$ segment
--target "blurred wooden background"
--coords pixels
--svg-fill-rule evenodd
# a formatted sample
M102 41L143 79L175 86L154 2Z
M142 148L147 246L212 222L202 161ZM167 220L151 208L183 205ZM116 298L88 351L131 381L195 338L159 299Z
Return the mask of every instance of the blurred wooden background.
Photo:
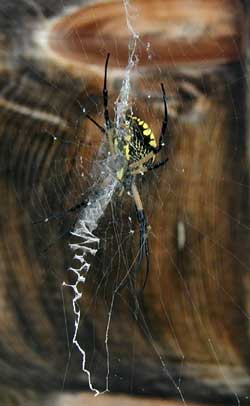
M159 134L163 115L163 105L159 83L164 82L169 99L169 129L168 146L160 157L170 156L168 164L157 171L148 174L138 183L150 225L151 269L136 320L133 294L127 288L115 298L109 334L110 373L109 378L110 394L97 398L83 392L88 390L87 378L81 371L81 358L71 343L73 320L70 291L61 288L62 281L72 278L67 270L72 262L72 254L68 246L70 228L75 220L75 215L68 215L57 221L38 224L32 222L61 212L75 204L95 180L88 176L102 137L92 124L83 119L82 106L102 125L103 121L102 87L106 53L111 53L108 81L111 113L122 83L128 56L129 33L122 1L11 1L0 4L0 168L1 172L0 253L0 405L85 405L113 404L174 405L185 404L248 405L250 392L249 267L250 232L249 217L249 13L248 2L237 0L136 0L130 4L131 21L140 35L138 46L139 63L131 82L134 111L149 123L155 134ZM91 371L94 385L101 389L105 388L106 366L105 336L115 283L126 271L137 253L138 229L134 207L129 197L116 198L99 225L98 234L102 243L83 289L82 312L83 316L78 338L87 352L87 365ZM135 235L131 238L128 217L132 218Z

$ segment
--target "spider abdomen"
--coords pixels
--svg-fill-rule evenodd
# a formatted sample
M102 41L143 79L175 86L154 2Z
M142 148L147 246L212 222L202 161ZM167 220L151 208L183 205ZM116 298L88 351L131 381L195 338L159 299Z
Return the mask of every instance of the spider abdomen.
M150 153L154 152L157 146L156 141L154 134L149 126L146 122L142 120L138 117L133 115L128 115L128 122L127 126L128 132L127 136L125 138L124 152L127 160L131 162L139 161L143 158Z

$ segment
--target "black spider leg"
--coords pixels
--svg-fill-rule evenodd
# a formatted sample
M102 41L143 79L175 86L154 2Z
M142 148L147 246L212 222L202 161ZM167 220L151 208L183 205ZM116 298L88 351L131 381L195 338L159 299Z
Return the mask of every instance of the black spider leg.
M142 294L146 285L149 273L150 267L150 253L149 249L148 232L148 225L146 216L144 210L137 210L137 215L138 221L140 225L140 236L139 251L139 255L137 259L137 263L135 267L135 272L134 270L135 275L139 272L141 264L142 264L144 257L146 258L146 268L144 280L143 284L139 292L139 295Z
M110 129L112 125L110 120L108 106L108 98L107 79L107 72L110 53L108 53L107 56L105 64L104 84L103 90L103 94L104 112L104 117L107 129Z
M48 217L46 220L42 220L37 222L33 222L33 224L37 224L43 222L49 221L51 219L58 219L65 216L66 213L73 212L79 210L83 207L86 207L88 202L89 201L84 200L83 201L71 208L62 213ZM45 254L57 241L61 240L63 236L69 235L71 234L71 230L74 229L74 228L76 224L77 220L76 218L72 224L71 224L70 228L62 233L56 238L49 242L47 246L42 250L42 253Z
M168 162L169 158L167 158L165 159L160 161L155 163L155 164L152 165L147 167L148 172L149 170L153 170L158 168L162 166Z
M164 111L164 117L162 125L161 133L159 139L159 143L158 147L154 148L154 152L157 153L160 151L163 145L163 142L168 124L168 117L167 102L167 98L164 87L163 83L161 83L161 87L163 95Z
M116 291L122 291L129 283L133 291L136 291L135 286L135 282L136 276L139 271L144 258L146 258L146 270L144 279L143 284L137 295L138 296L142 294L146 285L149 273L150 267L150 256L148 236L148 225L144 210L139 210L136 208L137 212L137 216L140 227L140 235L139 250L135 265L133 265L133 269L127 274L125 278L121 284Z
M161 83L162 93L163 93L164 111L164 117L162 125L161 134L160 133L159 143L158 147L154 148L154 153L156 154L160 151L164 144L163 142L167 128L168 124L168 116L167 103L167 99L163 83ZM168 160L168 158L165 159L160 161L153 164L147 166L147 169L150 170L156 169L164 165Z
M87 202L88 201L84 200L74 206L60 213L54 214L52 215L37 221L31 223L35 225L37 224L44 223L45 223L49 221L54 219L58 219L62 218L68 213L76 211L80 209L82 208L80 207L86 206Z
M107 75L108 65L110 54L108 52L105 64L104 82L103 87L103 95L104 113L104 117L107 130L108 128L109 130L112 126L109 115L108 104L108 98L107 79ZM105 129L92 118L89 114L85 114L87 118L99 128L102 133L106 133Z
M92 118L89 114L85 114L86 117L99 128L100 131L105 134L106 132L104 128Z

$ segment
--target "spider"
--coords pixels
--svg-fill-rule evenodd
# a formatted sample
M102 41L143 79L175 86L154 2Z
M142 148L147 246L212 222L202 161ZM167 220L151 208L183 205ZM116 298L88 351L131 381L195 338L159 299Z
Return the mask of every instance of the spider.
M147 123L131 113L127 113L125 121L122 127L123 133L122 137L119 130L111 120L109 115L108 102L107 75L110 54L108 52L105 65L103 92L104 115L105 127L103 127L92 118L89 114L85 113L85 115L104 135L108 142L109 152L115 155L118 151L121 152L124 158L123 163L116 175L121 185L121 191L120 195L125 191L132 196L135 204L140 230L139 249L135 264L133 268L133 280L127 278L131 272L125 276L118 288L120 290L125 287L129 280L134 288L134 281L135 277L139 270L144 258L146 259L146 267L145 276L141 291L143 291L147 281L150 267L150 256L148 234L149 228L142 202L136 183L136 177L145 173L163 166L168 160L168 158L155 162L156 156L165 144L164 139L168 123L167 98L163 84L161 83L164 107L164 116L158 146L155 136ZM84 200L72 207L66 210L66 212L73 212L82 208L88 203ZM49 216L49 219L62 217L63 214ZM40 223L41 221L35 222Z
M169 158L155 162L156 156L165 144L164 139L168 123L167 99L163 83L161 83L164 107L164 116L158 146L155 136L147 123L135 115L127 113L125 122L123 126L125 133L124 137L119 136L119 130L111 120L109 115L108 102L107 75L110 53L108 53L106 59L104 77L103 93L104 115L105 127L103 127L93 119L90 115L86 114L87 118L98 127L108 140L110 152L114 154L118 151L122 151L125 158L125 163L117 173L117 177L121 184L122 190L126 190L132 197L134 201L136 209L138 221L140 226L140 236L139 249L133 274L136 275L143 261L144 257L146 258L146 270L143 285L141 290L143 291L147 281L150 267L148 232L149 228L142 202L136 183L136 176L158 168L167 162ZM126 276L118 289L122 289L127 283Z

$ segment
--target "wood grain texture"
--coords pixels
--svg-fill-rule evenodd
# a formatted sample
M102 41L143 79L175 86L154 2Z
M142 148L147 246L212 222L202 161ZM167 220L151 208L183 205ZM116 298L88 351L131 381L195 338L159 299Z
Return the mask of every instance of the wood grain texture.
M109 335L110 371L110 392L142 395L148 398L138 399L104 397L99 400L85 396L86 404L97 404L107 399L108 404L168 404L180 403L179 386L189 406L195 401L205 406L208 401L215 405L236 405L238 396L242 404L248 404L249 388L249 164L244 116L245 80L241 59L245 19L241 3L237 1L193 1L191 10L186 1L156 1L153 8L151 2L141 0L134 3L139 11L137 25L144 43L151 42L151 58L141 45L138 74L132 77L132 94L137 115L149 122L155 133L159 135L163 113L160 84L164 82L169 98L169 128L168 149L162 152L162 157L169 156L169 164L137 181L150 224L151 268L149 279L140 303L140 311L136 320L134 298L128 288L115 298ZM86 376L80 373L81 359L73 348L69 359L67 336L72 337L73 325L70 291L61 289L61 282L72 278L66 270L72 262L72 254L68 248L69 232L77 214L71 214L57 221L38 224L32 222L71 208L96 180L88 176L102 137L92 124L83 119L82 105L98 122L102 123L102 82L106 51L112 52L108 81L111 107L117 98L127 58L128 33L125 28L122 2L64 2L64 9L56 2L49 5L36 1L33 6L27 3L25 9L14 1L8 7L9 21L5 21L6 10L0 8L1 43L0 108L1 233L0 246L0 403L7 406L17 404L24 405L77 404L85 398L59 396L61 391L82 391L88 388ZM80 339L87 351L87 364L92 373L94 384L101 388L105 385L106 365L105 338L109 312L115 285L134 260L138 245L138 228L135 211L129 196L115 197L97 231L103 243L93 262L84 291L82 306L83 318L80 330ZM130 235L129 215L135 230L135 236ZM137 280L143 280L143 268Z

